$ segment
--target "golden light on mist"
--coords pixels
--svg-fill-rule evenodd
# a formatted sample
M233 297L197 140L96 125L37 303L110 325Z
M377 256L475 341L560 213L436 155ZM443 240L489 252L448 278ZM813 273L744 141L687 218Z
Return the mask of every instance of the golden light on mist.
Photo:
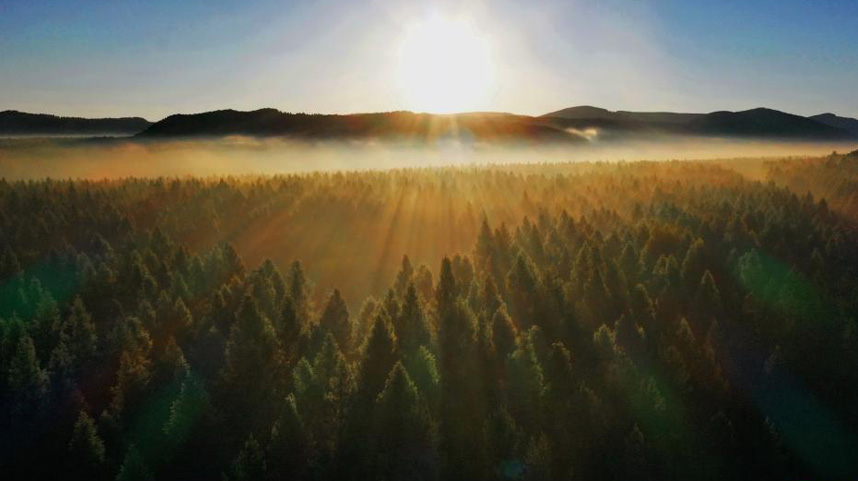
M439 17L435 17L413 25L406 32L399 46L396 85L403 102L408 109L421 112L442 113L460 112L484 108L490 98L495 80L495 68L492 49L488 39L467 22Z

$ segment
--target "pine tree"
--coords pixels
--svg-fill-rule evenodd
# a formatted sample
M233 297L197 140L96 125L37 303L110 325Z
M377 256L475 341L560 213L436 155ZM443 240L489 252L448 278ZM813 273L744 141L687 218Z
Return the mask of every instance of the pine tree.
M548 357L548 362L545 369L545 374L547 391L551 403L558 408L564 405L565 401L569 398L577 386L575 382L572 363L571 353L561 342L557 342L551 345L551 350Z
M452 263L448 257L445 257L442 262L439 280L435 292L436 301L439 313L443 313L452 308L459 293L456 281L452 268Z
M199 420L209 408L209 399L208 394L203 385L194 375L190 374L185 378L177 397L171 404L169 417L163 429L164 433L172 446L180 446L186 443L195 431L194 429Z
M80 297L76 297L72 304L71 311L62 328L62 335L68 347L70 353L77 365L82 365L92 359L96 352L97 348L97 338L96 329L91 316L85 307Z
M617 474L623 479L636 480L646 480L653 479L650 472L650 468L647 457L647 448L645 442L644 435L636 424L624 441L621 462L621 472Z
M279 417L273 425L269 444L266 453L269 479L305 479L310 461L309 443L301 416L298 411L295 397L290 395L286 397Z
M523 330L536 322L538 309L542 303L540 298L541 284L537 269L531 259L521 252L517 258L507 277L507 288L510 298L511 315Z
M696 291L698 285L701 277L706 269L705 246L702 239L697 239L691 244L681 265L681 269L680 276L682 284L686 288L688 293L692 293Z
M376 437L377 441L378 469L377 477L381 479L394 480L434 479L437 463L435 457L433 438L430 421L421 404L418 391L402 364L398 361L390 371L383 390L378 397Z
M384 387L388 374L397 361L396 340L390 329L391 322L383 307L377 310L372 329L364 347L358 370L358 381L356 394L348 418L342 445L343 449L340 458L341 465L339 469L348 474L348 479L370 479L376 470L375 465L375 455L365 441L372 433L372 422L375 410L375 400Z
M6 383L13 402L9 414L14 422L20 420L28 419L37 412L45 404L47 391L47 375L40 367L32 339L27 334L22 334L19 338L14 354L9 362Z
M35 310L30 331L36 348L37 356L41 359L48 359L49 356L56 343L56 331L61 325L59 306L50 293L46 290L40 287L38 297L35 304ZM34 283L39 283L34 278Z
M524 338L519 347L510 357L507 362L507 368L509 376L508 396L510 400L509 410L519 425L526 433L532 433L537 429L542 406L542 399L544 392L544 376L542 366L536 352L535 346L531 339Z
M501 479L520 479L525 467L520 460L519 433L515 421L502 404L497 409L486 421L485 431L486 439L489 444L489 460L494 472L495 477Z
M374 399L383 387L387 376L397 359L395 335L390 330L390 321L384 311L380 310L376 315L372 330L363 351L363 354L359 369L359 395L367 399Z
M128 449L116 478L116 481L153 481L154 477L148 468L143 457L137 448L132 444Z
M350 349L352 337L352 328L347 306L340 294L339 290L335 289L329 297L319 321L320 326L324 329L333 334L339 346L346 350Z
M243 300L227 344L224 374L224 380L234 400L238 403L233 412L237 415L250 415L253 432L259 432L273 415L273 404L281 385L280 366L281 358L276 334L269 320L261 315L254 301L249 295Z
M484 217L481 224L475 247L474 254L477 269L480 271L494 274L494 258L495 242L490 227L486 218Z
M95 424L86 412L81 411L75 424L73 433L68 446L69 473L73 478L82 480L101 479L104 471L105 455L105 445L96 430Z
M303 324L309 321L312 308L309 295L310 291L310 287L309 282L306 278L300 261L296 261L292 263L286 282L286 294L293 302L295 311L299 320L299 324Z
M546 384L544 415L545 431L552 445L551 456L552 471L557 478L562 479L575 471L575 465L580 455L578 448L581 443L581 435L582 429L575 416L575 410L581 408L573 405L579 384L574 373L570 351L560 342L553 343L544 370Z
M403 331L401 312L401 306L400 301L393 289L388 289L388 290L381 304L389 317L393 327L394 333L398 335L398 332Z
M320 431L321 419L323 411L324 397L326 387L316 374L312 364L305 358L301 358L297 364L293 371L293 385L294 391L293 396L298 410L301 414L303 421L309 436Z
M624 314L614 323L614 331L616 338L616 343L629 355L635 358L639 353L641 337L636 326L630 317Z
M716 319L723 318L724 310L720 292L710 271L705 270L697 287L694 302L695 310L698 314L699 320L701 323L701 328L706 329L711 321Z
M402 297L408 287L413 281L413 277L415 272L408 256L405 255L402 260L400 271L397 274L394 284L394 290L397 296Z
M480 302L481 306L480 307L484 312L480 314L487 316L490 320L497 311L504 303L501 297L496 284L492 277L488 276L484 278Z
M502 364L514 351L517 344L517 330L511 319L507 313L505 307L500 307L494 314L492 321L492 325L493 343L499 360Z
M322 394L321 399L314 411L319 413L317 431L314 433L318 442L324 449L323 454L333 458L337 440L343 426L343 418L346 404L354 389L354 381L351 367L340 350L332 334L327 334L320 350L313 361L313 372Z
M440 393L440 375L436 358L432 352L425 346L421 346L415 354L406 359L406 368L419 391L422 398L426 400L431 412L437 412Z
M537 436L532 437L527 449L525 457L526 470L524 474L524 479L528 481L538 481L550 479L555 479L552 475L551 468L552 451L550 442L548 438L544 433Z
M228 280L233 277L243 277L245 272L245 267L240 257L234 247L230 244L225 242L220 246L222 276L224 280Z
M413 353L421 346L428 346L431 341L431 333L427 318L424 312L423 307L413 283L409 283L404 295L403 301L400 313L401 325L400 331L396 332L397 337L400 341L400 348L405 353Z
M181 384L188 375L190 367L181 348L173 337L168 338L162 351L157 355L153 368L154 381L156 385L164 386L173 385L177 386Z
M439 450L444 461L441 477L455 477L461 479L478 479L486 475L486 454L481 421L485 418L484 391L480 374L480 365L477 348L475 319L465 301L449 293L450 284L455 282L451 273L444 275L443 270L438 289L440 371L441 375L441 406ZM445 260L442 265L448 265L449 261Z
M619 266L628 283L632 283L636 281L642 268L639 256L631 242L627 242L624 247L618 261Z
M256 301L261 312L266 316L270 318L275 317L278 313L278 308L280 304L278 293L275 287L272 278L274 270L273 265L270 260L267 260L260 268L253 272L248 280L250 285L249 290ZM285 283L283 287L285 294Z
M266 479L266 473L267 469L265 455L263 450L252 434L251 434L245 442L243 447L234 461L231 474L228 479L232 481L261 481Z
M286 297L283 302L279 318L276 327L279 340L281 345L287 354L296 350L294 348L300 336L303 326L296 310L296 306L291 297Z

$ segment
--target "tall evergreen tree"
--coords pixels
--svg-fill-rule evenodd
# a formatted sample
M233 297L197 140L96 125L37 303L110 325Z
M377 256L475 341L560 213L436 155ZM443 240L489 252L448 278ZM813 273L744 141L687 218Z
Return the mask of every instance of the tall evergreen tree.
M12 402L11 410L7 413L15 423L16 418L30 419L44 404L46 400L48 381L46 373L41 369L32 339L27 334L22 334L19 338L16 348L8 365L6 380Z
M458 297L450 261L446 257L442 263L441 277L436 292L439 316L439 339L441 382L441 407L439 451L444 461L440 476L461 479L479 479L487 475L482 425L485 414L484 400L480 397L482 392L476 337L476 322L472 313L464 300Z
M87 480L103 479L105 472L105 446L96 429L95 424L86 412L81 411L74 426L71 439L68 446L69 475L74 479Z
M95 354L97 349L97 336L96 329L91 316L84 305L80 297L76 297L72 304L71 311L63 326L61 335L67 344L70 353L77 364L82 365L91 360Z
M310 463L309 443L303 422L294 397L290 395L286 397L279 417L273 425L269 444L266 452L267 458L267 468L270 479L305 479Z
M416 289L413 283L409 283L404 294L400 315L400 327L396 334L400 342L400 347L403 353L412 354L421 346L428 346L431 341L431 329Z
M347 350L350 348L352 339L352 327L347 306L338 289L334 290L328 299L319 321L320 326L324 329L333 334L339 346Z
M405 293L409 285L413 282L413 278L415 271L408 256L404 255L402 261L400 270L397 274L394 284L394 290L398 297L402 297Z
M260 432L265 424L274 416L274 401L281 385L281 378L280 374L281 360L277 336L269 320L261 315L254 301L250 296L246 296L239 309L236 323L233 327L226 348L226 362L223 375L225 386L230 392L229 396L237 401L234 414L250 417L254 432Z
M437 463L432 428L428 414L419 396L418 391L401 362L397 362L392 369L386 381L383 391L378 395L377 421L375 437L378 444L375 450L378 456L377 475L378 479L397 480L435 480Z
M292 301L300 323L303 324L309 321L312 308L310 298L310 287L309 282L305 276L301 263L295 260L290 267L286 282L286 294Z

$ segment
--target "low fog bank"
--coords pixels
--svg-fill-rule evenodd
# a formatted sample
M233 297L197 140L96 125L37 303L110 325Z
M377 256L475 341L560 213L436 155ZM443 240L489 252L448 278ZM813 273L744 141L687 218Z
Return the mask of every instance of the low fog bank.
M201 176L298 173L302 172L520 163L542 163L588 161L719 159L745 157L825 156L833 151L848 152L858 147L855 143L816 142L810 143L691 138L655 138L643 140L602 142L595 141L573 146L519 145L487 145L447 142L427 146L366 142L308 142L279 139L231 137L222 139L194 140L145 141L120 139L0 139L0 177L8 179L75 178L93 179L165 176Z

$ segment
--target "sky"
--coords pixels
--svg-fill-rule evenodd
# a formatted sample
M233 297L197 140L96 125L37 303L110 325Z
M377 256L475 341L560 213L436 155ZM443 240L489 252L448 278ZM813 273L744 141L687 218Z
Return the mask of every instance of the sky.
M433 109L502 111L535 115L575 105L593 105L615 110L708 112L765 106L804 115L830 112L858 118L858 0L510 0L412 1L366 0L252 1L194 0L0 0L0 108L86 117L141 116L153 121L174 113L189 113L228 108L243 110L271 107L290 112L341 113ZM451 30L460 49L443 40ZM444 65L437 77L422 73ZM451 91L443 102L438 84ZM438 20L447 27L424 29ZM438 45L425 39L439 36Z

